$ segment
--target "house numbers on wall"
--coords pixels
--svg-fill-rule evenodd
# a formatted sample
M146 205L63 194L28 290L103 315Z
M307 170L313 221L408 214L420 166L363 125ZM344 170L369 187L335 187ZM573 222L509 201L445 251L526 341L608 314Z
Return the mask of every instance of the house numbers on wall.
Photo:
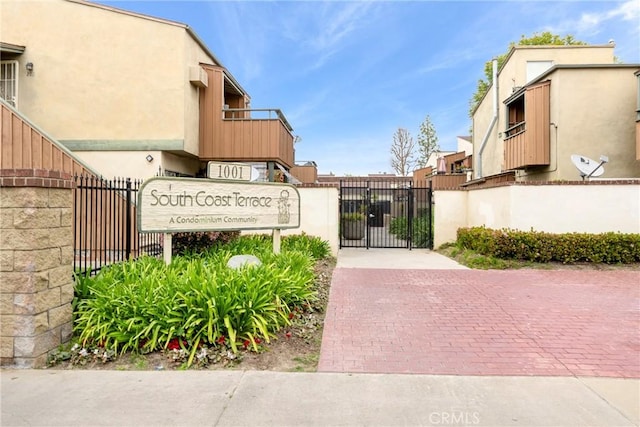
M208 175L209 179L243 181L251 181L253 169L250 164L225 162L216 162L210 161L208 164Z

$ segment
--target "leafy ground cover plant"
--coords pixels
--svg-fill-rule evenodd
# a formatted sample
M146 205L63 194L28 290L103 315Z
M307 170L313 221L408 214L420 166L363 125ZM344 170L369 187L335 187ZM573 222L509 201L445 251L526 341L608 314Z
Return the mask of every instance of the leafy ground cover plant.
M78 277L78 292L74 305L74 333L82 348L90 346L119 354L126 352L147 353L161 349L188 354L186 365L217 357L225 353L236 354L239 349L251 348L256 352L263 342L267 342L283 327L289 325L297 312L310 306L316 297L313 285L315 257L328 256L329 245L309 236L284 237L280 255L272 254L270 238L263 236L246 236L224 244L217 244L203 253L175 257L170 267L155 258L147 257L105 268L95 277ZM244 267L236 270L227 267L228 258L237 254L254 254L263 261L261 266Z

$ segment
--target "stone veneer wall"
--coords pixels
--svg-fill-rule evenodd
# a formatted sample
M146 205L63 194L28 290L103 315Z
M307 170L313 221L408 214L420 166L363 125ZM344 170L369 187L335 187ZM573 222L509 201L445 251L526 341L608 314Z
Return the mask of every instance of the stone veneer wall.
M0 364L21 367L38 367L46 365L47 353L70 339L72 331L72 312L71 303L74 293L74 285L72 277L73 253L73 217L72 194L73 182L70 175L54 171L31 169L6 169L0 171Z

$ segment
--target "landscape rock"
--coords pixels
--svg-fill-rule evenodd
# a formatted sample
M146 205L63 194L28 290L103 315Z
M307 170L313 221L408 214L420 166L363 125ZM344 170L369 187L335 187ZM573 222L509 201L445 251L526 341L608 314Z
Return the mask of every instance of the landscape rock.
M240 268L246 265L249 266L259 266L263 264L256 256L252 255L235 255L230 258L227 264L228 268L236 269Z

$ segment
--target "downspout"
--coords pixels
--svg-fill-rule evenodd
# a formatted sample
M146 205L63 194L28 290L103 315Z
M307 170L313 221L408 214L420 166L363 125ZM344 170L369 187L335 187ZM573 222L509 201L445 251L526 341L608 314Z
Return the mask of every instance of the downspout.
M497 75L498 63L495 57L492 62L492 78L493 82L492 86L493 94L493 116L489 126L483 139L480 147L478 153L478 157L476 167L476 174L475 178L482 178L482 154L487 143L491 133L497 121L498 117L498 82Z

